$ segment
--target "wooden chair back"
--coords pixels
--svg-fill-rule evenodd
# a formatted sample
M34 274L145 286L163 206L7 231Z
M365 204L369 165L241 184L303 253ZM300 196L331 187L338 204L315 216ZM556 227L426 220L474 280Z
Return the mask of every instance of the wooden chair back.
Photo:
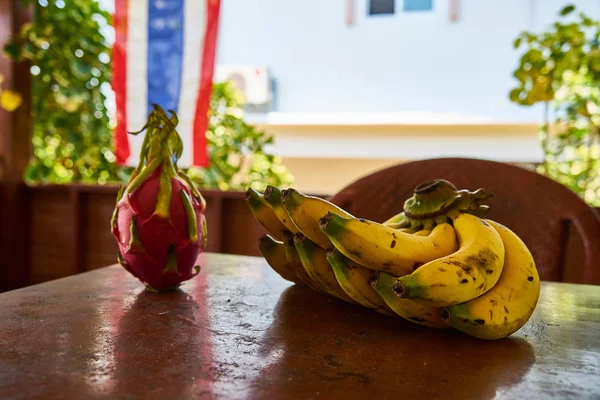
M584 202L580 197L565 186L536 172L518 166L487 160L459 158L439 158L399 164L366 176L350 184L332 197L331 201L357 216L380 222L401 211L405 200L413 195L414 188L421 183L438 178L447 179L461 189L475 190L482 187L495 194L489 202L491 209L486 217L504 224L520 236L532 252L542 279L552 281L564 281L581 283L600 284L600 220L595 211ZM583 247L583 262L565 269L565 257L570 225L579 234Z

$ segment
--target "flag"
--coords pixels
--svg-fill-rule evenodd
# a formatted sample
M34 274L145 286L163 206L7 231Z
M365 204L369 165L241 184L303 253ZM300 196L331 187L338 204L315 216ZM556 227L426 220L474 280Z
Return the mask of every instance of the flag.
M137 165L144 134L130 136L127 131L137 131L143 127L154 103L166 110L175 110L179 118L178 131L184 143L184 149L179 166L208 166L206 135L216 49L220 4L220 0L115 0L114 24L115 32L115 42L113 50L113 72L112 87L115 92L116 108L115 151L118 164Z

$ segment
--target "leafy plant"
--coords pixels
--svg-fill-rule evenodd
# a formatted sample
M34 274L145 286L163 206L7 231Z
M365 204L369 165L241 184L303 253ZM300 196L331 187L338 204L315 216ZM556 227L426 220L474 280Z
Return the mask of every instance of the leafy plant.
M243 190L248 187L252 187L258 190L264 190L267 185L281 186L293 183L293 177L277 156L265 153L265 147L273 143L273 137L244 122L242 108L244 101L242 93L230 82L223 82L213 84L213 94L211 100L211 112L207 138L210 161L209 167L205 169L192 168L187 172L199 186L224 190Z
M521 33L514 42L514 48L525 47L526 51L521 57L514 74L519 83L510 93L510 100L516 103L527 106L542 104L544 108L544 121L539 133L544 154L544 161L539 171L566 185L592 205L600 205L600 175L598 171L598 165L600 157L600 116L598 112L600 104L600 22L593 20L583 13L578 13L574 19L575 6L568 5L558 12L560 17L566 20L571 17L571 21L555 22L548 30L537 35L526 31Z
M62 183L74 182L101 183L121 179L112 149L112 138L111 123L106 106L106 91L110 89L109 85L111 76L109 43L101 32L101 27L111 23L111 15L100 8L97 2L92 0L66 1L62 0L42 0L33 3L33 23L27 24L20 31L4 48L6 54L15 61L29 60L31 67L32 89L33 143L34 155L26 172L27 181Z
M32 3L34 14L33 23L25 25L21 30L4 48L4 53L17 62L27 60L31 63L33 135L33 156L25 176L26 181L32 184L43 182L52 183L88 183L98 184L127 181L132 169L116 165L113 150L113 122L110 117L106 94L110 92L111 66L111 47L101 29L112 24L111 15L100 7L96 0L40 0ZM191 168L189 173L200 187L227 190L244 189L249 186L262 190L267 185L288 185L294 180L278 157L265 153L265 147L273 143L273 138L245 123L242 108L244 103L243 96L231 83L215 83L211 100L210 121L207 136L210 164L207 168Z

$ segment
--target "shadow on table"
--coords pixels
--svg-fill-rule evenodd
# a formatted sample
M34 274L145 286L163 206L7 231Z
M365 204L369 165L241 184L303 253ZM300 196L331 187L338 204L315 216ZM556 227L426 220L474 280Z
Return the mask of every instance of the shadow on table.
M264 367L252 386L253 390L250 398L283 397L293 394L299 398L315 397L320 394L332 398L386 398L390 397L415 398L495 398L497 390L507 389L521 382L535 361L532 347L523 339L511 338L495 341L483 341L469 337L453 330L436 330L419 326L399 318L387 317L361 307L350 305L334 299L326 298L307 289L292 286L283 293L276 307L272 325L261 339L260 355L264 357L274 353L281 354L276 362Z

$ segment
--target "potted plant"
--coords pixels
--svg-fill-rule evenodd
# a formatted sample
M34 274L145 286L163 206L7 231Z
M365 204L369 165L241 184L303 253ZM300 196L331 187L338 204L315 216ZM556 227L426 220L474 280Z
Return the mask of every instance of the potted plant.
M525 106L543 105L543 122L540 128L540 139L544 154L544 162L538 167L540 172L564 184L577 193L590 205L600 206L600 175L598 169L600 154L600 116L598 112L600 104L600 22L592 19L583 13L576 13L574 5L567 5L558 12L559 20L538 35L524 30L514 41L515 50L524 46L525 50L513 74L519 83L510 92L510 101Z

